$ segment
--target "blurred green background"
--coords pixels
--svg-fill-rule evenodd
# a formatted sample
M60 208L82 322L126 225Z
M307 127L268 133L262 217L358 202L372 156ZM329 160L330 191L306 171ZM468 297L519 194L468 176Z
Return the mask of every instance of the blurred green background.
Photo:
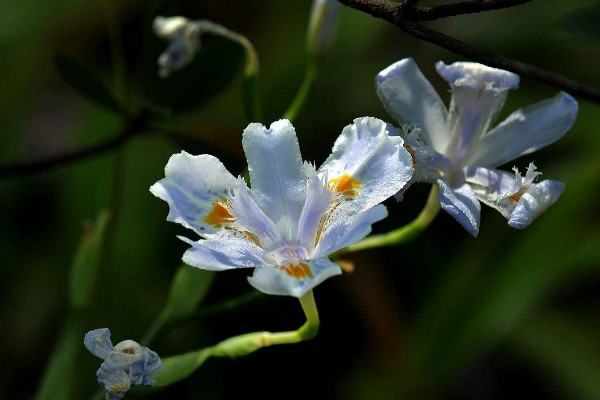
M0 6L0 165L49 157L114 138L125 126L121 117L68 84L55 65L57 53L68 59L67 71L74 60L100 79L133 114L142 107L175 135L140 133L115 150L59 167L16 176L0 175L0 252L3 266L0 270L0 399L34 399L45 367L69 314L69 269L87 220L92 222L104 208L111 214L92 303L81 320L85 330L109 326L114 342L141 338L163 307L171 280L186 246L175 234L194 235L165 220L168 207L149 193L148 187L162 176L168 156L183 149L194 154L209 152L222 157L233 174L241 173L244 163L240 137L246 123L240 99L243 53L233 44L207 36L200 56L191 66L163 82L156 75L156 59L165 45L151 35L151 19L158 14L213 20L247 36L255 45L261 61L261 93L265 125L280 118L301 83L306 58L304 41L311 1L177 1L3 0ZM129 393L127 398L235 399L242 398L420 399L504 399L527 396L538 399L600 399L600 391L600 135L600 105L580 101L580 114L572 130L558 143L515 162L521 169L533 160L546 177L566 182L567 188L559 202L524 231L513 231L497 211L483 208L481 235L475 240L443 211L420 238L410 245L352 254L355 271L322 284L314 291L323 321L318 337L311 342L265 349L243 359L211 359L189 379L161 391ZM448 88L432 67L435 61L454 62L461 57L410 37L383 21L344 7L335 45L326 59L308 104L295 124L304 158L321 164L339 133L354 118L367 115L389 120L375 93L372 79L383 68L402 57L413 56L423 72L448 101ZM532 63L600 87L600 6L597 1L536 1L508 10L446 19L430 26L481 48ZM162 357L211 345L232 335L253 331L296 329L304 320L296 299L264 296L244 306L218 315L200 316L165 333L153 347ZM95 372L101 361L84 351L82 335L65 346L78 352L74 379L64 384L72 399L87 399L96 391ZM377 232L387 231L415 218L427 195L427 184L412 187L401 204L389 199L390 217L374 227ZM209 305L252 291L245 278L249 271L232 271L217 275L203 305ZM503 114L553 95L558 90L523 78L520 89L509 96Z

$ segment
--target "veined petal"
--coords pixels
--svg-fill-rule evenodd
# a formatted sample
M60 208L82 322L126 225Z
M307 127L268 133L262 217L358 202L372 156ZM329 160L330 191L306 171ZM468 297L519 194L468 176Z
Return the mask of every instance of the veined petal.
M480 219L480 205L479 201L473 192L469 184L466 183L456 188L451 188L447 183L442 180L438 180L438 184L440 189L439 198L440 206L453 217L470 233L475 237L478 235Z
M311 257L315 258L324 257L342 248L356 243L368 235L371 231L371 225L383 219L387 216L387 210L385 206L380 204L364 212L356 214L348 215L341 210L336 213L325 229Z
M251 267L261 266L266 264L263 258L263 250L247 238L237 236L233 233L226 233L217 238L206 239L195 242L182 236L177 236L182 240L192 246L184 254L182 258L183 262L194 267L202 269L219 271L236 268Z
M398 122L415 123L423 132L423 138L426 144L441 153L446 147L450 136L447 121L447 111L445 106L436 91L422 73L412 58L405 58L389 66L378 74L375 79L377 93L388 113Z
M275 295L287 295L297 297L301 297L307 292L329 277L341 274L341 268L332 262L328 258L324 257L294 265L277 267L275 266L266 266L255 269L252 277L248 278L249 283L257 289L265 293Z
M230 229L236 229L242 234L256 242L260 247L264 248L277 239L277 228L273 222L258 206L252 198L248 189L243 187L234 191L232 203L232 210L237 222Z
M230 174L222 163L215 157L208 155L193 156L185 152L171 156L165 168L165 177L150 187L151 193L168 203L170 208L167 220L179 223L201 235L215 233L231 221L233 217L221 202L229 200L231 190L240 183L234 176Z
M90 331L85 334L84 340L84 344L87 349L95 356L100 358L104 360L108 357L109 353L114 350L113 346L110 339L110 330L107 328L101 328Z
M516 181L515 176L502 171L481 167L475 167L471 166L463 169L467 183L485 188L490 194L488 198L492 196L496 198L507 197L519 191L521 183ZM472 187L476 195L480 193Z
M331 203L336 198L336 194L328 189L326 184L316 175L309 178L308 182L306 202L302 211L298 225L298 239L308 251L313 250L318 238L327 224L335 206Z
M516 111L510 115L502 122L483 137L471 155L466 159L466 164L483 165L493 167L504 164L523 155L531 153L554 142L563 136L573 126L578 110L578 105L575 99L564 92L561 92L554 97Z
M519 79L518 75L502 70L485 66L480 64L468 62L456 62L450 65L445 65L441 60L436 65L437 72L450 83L452 90L452 96L449 117L449 125L451 132L451 138L447 148L442 152L458 163L464 165L460 162L471 152L478 141L485 133L495 120L505 101L509 90L518 87Z
M556 202L564 190L565 186L564 183L551 180L545 180L537 184L531 186L522 196L509 217L508 224L512 227L518 229L522 229L529 225L532 221L540 215Z
M123 398L125 394L131 386L131 378L124 368L117 367L108 362L103 362L97 372L98 381L104 388L111 400L117 400Z
M403 138L396 136L390 137L386 128L387 124L379 119L368 117L355 119L353 124L345 127L334 145L332 154L319 169L318 174L328 181L330 189L344 195L347 200L351 199L353 210L359 212L369 209L398 192L410 179L412 175L412 158L408 152L403 146Z
M261 124L255 123L249 124L243 134L242 144L247 158L253 196L255 201L263 211L267 212L276 225L281 220L288 218L293 221L298 221L306 198L306 177L296 134L293 125L287 120L280 120L273 123L268 129Z

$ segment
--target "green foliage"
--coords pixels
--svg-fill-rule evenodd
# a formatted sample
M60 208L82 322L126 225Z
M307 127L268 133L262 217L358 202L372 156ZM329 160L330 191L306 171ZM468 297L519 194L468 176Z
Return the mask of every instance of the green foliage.
M161 359L163 362L163 370L155 376L157 387L167 386L186 378L190 375L210 357L212 350L212 348L205 349L176 356Z
M121 114L125 113L123 108L110 90L102 80L95 75L88 69L80 63L74 59L65 55L57 54L55 57L55 64L57 69L65 80L76 90L86 97L100 105L108 109Z
M195 268L184 264L179 267L172 281L168 299L162 314L165 321L169 323L179 319L189 317L195 313L199 304L201 303L207 294L214 279L214 272Z
M70 292L71 306L75 309L83 309L89 306L93 287L100 264L100 255L102 248L106 227L109 219L109 215L108 211L102 211L94 224L85 226L83 236L73 261L70 277Z

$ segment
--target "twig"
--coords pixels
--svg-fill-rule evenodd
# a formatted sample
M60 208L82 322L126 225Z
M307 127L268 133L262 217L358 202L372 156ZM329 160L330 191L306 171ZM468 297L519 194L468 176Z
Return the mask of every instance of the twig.
M526 63L478 49L459 40L423 26L412 19L411 10L407 15L404 11L403 3L396 3L386 0L338 0L343 4L367 13L375 17L383 19L395 25L409 35L436 45L486 65L511 71L527 78L554 86L585 99L600 104L600 90L596 89L560 75ZM456 4L475 3L481 2L466 2Z
M416 21L430 21L448 17L482 12L507 8L523 4L533 0L474 0L435 6L417 7L409 14ZM402 7L406 7L404 3Z

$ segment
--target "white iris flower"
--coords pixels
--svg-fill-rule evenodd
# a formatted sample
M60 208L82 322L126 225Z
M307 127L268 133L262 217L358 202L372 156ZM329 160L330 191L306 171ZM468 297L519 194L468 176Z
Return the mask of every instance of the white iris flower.
M248 267L256 268L249 282L264 293L300 297L327 278L341 273L340 267L329 260L328 255L365 237L371 230L372 224L386 217L388 211L380 203L403 188L412 176L412 158L406 149L402 137L388 137L387 124L377 118L357 118L353 124L345 127L333 148L333 153L318 170L308 163L303 163L294 127L286 120L275 121L269 128L257 123L250 124L244 131L242 143L248 161L251 189L240 179L230 174L218 159L209 155L193 156L184 152L172 156L165 169L165 177L150 188L151 193L169 203L170 211L167 219L181 224L201 236L199 241L181 238L191 245L182 258L185 263L202 269L219 270Z
M564 183L551 180L534 183L534 179L539 174L531 163L524 179L517 171L513 174L494 169L523 155L531 153L558 140L572 127L578 111L577 101L563 91L554 97L513 112L502 122L494 126L495 120L510 90L518 88L519 76L513 73L470 62L457 62L447 66L441 61L436 64L437 71L451 86L452 98L448 109L412 59L407 58L390 65L376 76L377 93L386 109L397 122L413 124L411 129L404 125L404 134L409 150L414 156L416 167L414 179L439 185L439 202L442 208L450 214L472 235L477 236L480 222L480 201L497 209L506 217L511 228L523 229L557 200L564 189Z

